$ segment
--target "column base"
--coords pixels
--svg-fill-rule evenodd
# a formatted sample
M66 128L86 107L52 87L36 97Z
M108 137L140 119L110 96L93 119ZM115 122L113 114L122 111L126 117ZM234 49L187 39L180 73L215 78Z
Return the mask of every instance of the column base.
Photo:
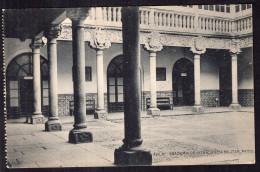
M94 112L94 119L107 119L108 117L107 116L107 112L104 110L98 110Z
M160 109L156 108L149 108L147 111L147 115L158 116L160 116Z
M235 111L239 111L241 109L241 105L239 104L232 104L229 106L230 110Z
M44 124L44 119L45 117L41 114L36 114L38 115L33 115L31 116L29 121L27 121L31 124Z
M192 107L192 112L194 112L198 114L200 114L204 113L204 107L199 105L196 105Z
M72 129L69 134L69 143L75 143L73 144L82 143L86 143L93 142L93 137L92 133L87 130L87 128L83 128L81 129Z
M47 120L49 121L45 122L45 131L50 131L48 132L55 131L62 131L62 128L60 120Z
M152 165L152 155L150 151L148 150L147 150L141 146L136 147L132 148L128 148L128 149L122 146L117 149L115 149L114 156L114 163L117 165Z

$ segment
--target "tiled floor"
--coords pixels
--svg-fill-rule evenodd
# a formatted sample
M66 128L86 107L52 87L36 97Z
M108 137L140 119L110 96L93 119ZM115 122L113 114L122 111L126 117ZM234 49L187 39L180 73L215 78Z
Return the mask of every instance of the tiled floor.
M143 145L151 151L153 156L153 165L180 165L203 164L219 164L254 163L254 117L253 108L244 108L239 112L232 112L227 108L206 108L204 114L198 115L193 114L188 110L161 111L161 117L154 118L147 116L145 112L142 113L142 131ZM7 125L7 154L9 167L19 168L22 167L50 167L103 166L114 166L114 150L122 145L122 139L124 138L123 113L116 113L108 115L109 119L105 121L93 119L93 116L87 116L87 120L88 128L93 134L94 139L93 143L72 144L68 143L68 133L73 127L73 116L61 117L63 131L57 132L44 132L44 124L36 125L27 124L23 123L26 119L12 120L8 120Z

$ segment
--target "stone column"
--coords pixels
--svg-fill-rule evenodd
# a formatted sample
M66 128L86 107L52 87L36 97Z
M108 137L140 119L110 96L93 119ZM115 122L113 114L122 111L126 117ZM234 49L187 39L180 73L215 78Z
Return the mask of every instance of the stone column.
M119 148L115 150L114 155L114 163L118 165L151 165L152 161L152 156L150 151L145 149L142 145L141 130L141 109L140 102L141 104L140 93L140 73L139 69L141 61L140 60L140 54L139 33L140 35L139 26L139 7L122 7L122 21L123 43L124 69L124 115L125 137L123 140L123 145Z
M57 39L61 32L62 26L60 25L54 25L47 28L44 32L44 36L47 37L47 46L49 65L49 116L48 120L45 124L45 131L61 131L62 129L61 123L58 116L58 103L57 84Z
M160 41L160 34L155 32L152 32L148 38L148 39L145 44L145 48L150 54L150 96L151 94L150 101L150 107L147 111L147 115L158 116L160 116L160 111L157 107L156 83L156 53L157 51L161 51L163 47Z
M195 96L194 105L192 109L193 112L198 113L204 113L204 109L202 105L201 104L201 98L200 91L201 93L200 86L200 55L205 53L206 52L206 48L204 46L204 41L203 37L200 36L193 39L193 45L190 50L194 55L194 92Z
M74 65L73 71L74 75L73 76L74 100L74 128L70 131L69 136L69 142L72 143L93 142L93 138L92 133L87 130L86 119L86 103L85 82L85 55L84 26L84 22L87 16L89 9L87 8L79 8L75 9L67 9L67 15L72 21L72 35L73 57L73 67Z
M109 40L107 36L107 32L104 30L100 30L102 29L98 28L94 31L92 39L90 42L90 44L95 50L96 48L96 53L97 77L97 90L98 94L97 109L94 114L94 118L97 119L107 119L107 113L104 108L104 86L104 82L103 73L104 75L103 66L103 50L108 48L111 46L111 42Z
M232 102L230 106L230 109L234 111L239 111L241 107L241 106L238 102L238 84L237 67L237 55L241 53L241 52L240 48L236 47L231 49L230 50L231 59L232 69Z
M34 124L43 124L44 122L44 116L42 115L41 108L41 80L40 61L40 48L44 46L46 44L46 40L43 38L34 38L32 41L31 45L30 43L30 48L32 49L33 55L33 84L34 102L34 110L33 114L30 119L29 123Z

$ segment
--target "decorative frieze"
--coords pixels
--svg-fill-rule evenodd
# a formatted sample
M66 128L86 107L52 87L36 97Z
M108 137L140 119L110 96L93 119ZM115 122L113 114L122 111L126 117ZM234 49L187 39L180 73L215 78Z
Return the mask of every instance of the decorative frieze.
M160 34L157 32L151 32L144 45L144 46L148 51L153 52L161 51L163 47L163 46L160 40Z
M190 52L191 51L195 54L204 54L206 51L205 45L205 41L204 37L200 36L198 37L196 37L191 40L192 41L191 46Z
M242 52L239 45L240 45L240 40L237 40L233 39L231 44L230 47L230 53L231 55L236 54L236 55L241 53Z
M111 43L109 39L107 34L107 30L102 30L101 28L97 28L93 31L92 38L90 41L90 44L93 48L101 50L109 48L111 45Z
M166 33L160 33L160 39L159 39L162 46L169 46L188 47L192 47L194 44L193 38L194 39L199 36L191 35L185 35ZM203 44L206 49L208 48L213 49L230 49L232 44L232 39L230 38L218 37L203 37ZM122 31L120 30L107 29L106 31L108 40L112 43L122 43ZM253 43L253 39L252 36L247 36L249 37L237 38L237 40L240 40L239 44L240 48L243 48L252 47ZM72 40L72 31L70 27L64 27L61 34L58 39L59 40ZM151 32L144 31L140 31L140 44L145 45L151 37ZM95 30L95 28L85 28L85 41L86 41L90 42L93 38L93 30ZM201 44L199 42L195 44Z
M240 47L241 48L253 47L253 37L251 36L242 38L238 39L241 41L239 43Z

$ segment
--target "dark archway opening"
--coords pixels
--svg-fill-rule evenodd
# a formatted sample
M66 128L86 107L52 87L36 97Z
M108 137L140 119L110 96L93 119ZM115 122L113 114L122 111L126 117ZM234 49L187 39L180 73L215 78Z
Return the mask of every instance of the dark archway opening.
M231 104L232 100L232 85L231 66L231 58L228 52L226 51L220 51L218 57L219 55L219 62L220 60L219 69L219 85L220 89L219 96L220 97L219 104L221 106L228 106Z
M190 106L194 104L194 67L193 63L189 60L185 58L180 58L182 59L177 60L174 65L173 67L172 76L172 81L173 101L173 105L176 106Z

